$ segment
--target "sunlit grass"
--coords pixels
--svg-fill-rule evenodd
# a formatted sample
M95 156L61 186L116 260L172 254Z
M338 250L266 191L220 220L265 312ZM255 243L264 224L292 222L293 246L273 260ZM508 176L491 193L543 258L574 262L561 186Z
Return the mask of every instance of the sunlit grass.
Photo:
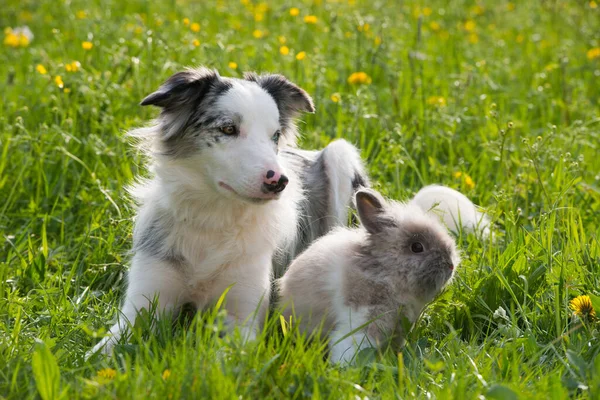
M352 1L241 2L47 1L10 1L0 9L3 39L0 54L0 292L0 396L17 399L37 397L210 398L366 398L533 398L600 397L599 321L571 301L585 294L596 312L600 306L600 8L596 2ZM440 183L458 189L485 208L495 221L494 242L463 235L457 238L465 259L451 288L425 311L401 354L363 352L356 367L342 368L327 364L324 342L309 342L292 328L283 332L276 314L258 341L242 345L238 335L219 336L222 312L217 310L172 324L162 321L151 331L146 317L137 321L130 344L121 346L117 358L84 360L84 354L108 328L121 300L131 241L133 205L127 201L125 188L137 174L146 174L142 158L124 137L125 131L154 117L157 111L140 107L138 102L171 74L190 64L217 68L222 75L240 77L245 70L281 72L312 94L318 111L301 122L302 146L316 149L341 136L360 146L376 187L391 198L405 199L425 184Z

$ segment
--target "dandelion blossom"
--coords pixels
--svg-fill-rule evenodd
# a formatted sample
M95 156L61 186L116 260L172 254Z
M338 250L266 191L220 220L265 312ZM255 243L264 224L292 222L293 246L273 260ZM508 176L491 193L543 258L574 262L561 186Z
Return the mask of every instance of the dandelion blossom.
M100 370L96 373L98 377L110 380L114 379L116 376L116 370L115 370L111 368L107 368Z
M440 107L445 107L447 103L445 98L441 96L431 96L427 98L426 102L430 105L434 105Z
M581 319L594 320L596 317L596 313L593 307L590 297L587 295L582 295L575 298L570 301L570 307L573 311L575 315Z
M228 63L229 68L233 69L237 69L238 68L238 64L237 63L232 61Z
M190 29L194 32L199 32L201 27L199 23L198 23L195 22L190 25Z
M465 174L464 182L466 186L470 189L472 189L475 187L475 183L474 182L470 176Z
M589 49L586 54L588 59L591 60L598 58L600 58L600 47L597 47Z
M88 41L84 41L83 43L82 41L82 48L85 50L91 50L93 47L93 43Z
M44 75L48 72L47 71L45 67L42 64L38 64L36 67L36 71L41 74Z
M258 39L262 38L264 34L262 34L264 33L260 30L257 29L253 31L253 37L257 39Z
M373 81L372 80L370 76L364 72L355 72L350 75L347 81L351 84L369 84Z
M190 22L190 19L188 18L184 18L182 22L183 22L184 26L189 26Z
M300 10L298 8L294 7L290 9L289 12L291 16L298 16L300 12Z
M163 373L162 374L162 378L163 380L167 380L170 376L171 375L171 371L169 369L165 369Z
M82 19L86 19L87 15L86 11L82 10L80 10L76 12L76 18L81 20Z
M77 72L79 69L81 65L78 61L73 61L73 62L65 64L65 68L67 72Z
M300 51L298 54L297 52L296 59L300 61L305 59L306 55L306 52L304 51Z
M284 55L288 55L290 51L289 47L288 47L284 45L285 46L281 46L279 50L280 52L280 54Z
M198 39L194 39L192 42L193 46L196 47L200 46L200 41Z
M318 20L316 16L312 15L308 15L304 17L304 22L308 24L316 24Z
M339 93L333 93L330 97L331 101L335 103L338 103L341 99L341 97Z
M61 76L59 75L54 78L54 80L55 84L60 88L62 89L64 87L64 83Z
M4 30L5 37L3 42L6 46L15 48L22 47L27 47L33 39L34 36L31 30L26 26L13 29L9 27Z

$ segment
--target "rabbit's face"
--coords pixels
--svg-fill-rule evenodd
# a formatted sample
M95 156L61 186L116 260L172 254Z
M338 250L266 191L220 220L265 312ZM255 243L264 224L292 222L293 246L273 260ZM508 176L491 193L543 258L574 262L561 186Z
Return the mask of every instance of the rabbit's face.
M407 209L402 214L395 224L386 228L382 233L386 238L380 244L386 246L390 255L394 255L396 259L396 276L407 283L409 288L415 288L422 300L429 301L439 293L452 277L460 261L457 252L454 241L439 223L423 213Z
M363 270L387 281L393 281L397 290L406 301L417 300L418 304L431 301L451 279L460 261L454 241L440 222L417 207L393 202L387 203L378 193L368 190L362 190L357 193L356 203L361 221L368 233L368 244L365 249L368 254L370 266L364 265Z

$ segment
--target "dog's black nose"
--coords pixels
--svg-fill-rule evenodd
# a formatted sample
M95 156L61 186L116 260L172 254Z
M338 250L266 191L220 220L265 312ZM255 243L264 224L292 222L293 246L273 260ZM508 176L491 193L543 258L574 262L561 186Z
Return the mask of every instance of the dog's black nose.
M271 184L263 183L263 190L268 193L278 193L284 190L289 181L289 180L286 176L282 174L277 182L269 183Z

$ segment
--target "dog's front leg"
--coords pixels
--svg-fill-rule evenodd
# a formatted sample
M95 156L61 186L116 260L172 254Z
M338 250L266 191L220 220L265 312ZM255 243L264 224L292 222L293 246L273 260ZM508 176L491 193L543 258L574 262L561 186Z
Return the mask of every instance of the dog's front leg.
M137 315L142 309L149 309L155 300L157 301L155 310L157 316L170 312L182 305L186 301L185 293L188 291L183 278L178 268L167 261L162 261L139 253L134 256L132 263L132 267L128 275L128 287L124 303L115 323L110 330L110 334L102 339L87 355L90 355L100 351L106 355L110 355L114 346L127 332L130 325L134 323Z
M245 265L238 268L232 268L229 272L229 280L233 283L226 297L225 307L227 311L227 323L230 328L239 327L242 336L244 340L254 340L257 335L268 310L270 287L270 281L271 257L267 257Z

